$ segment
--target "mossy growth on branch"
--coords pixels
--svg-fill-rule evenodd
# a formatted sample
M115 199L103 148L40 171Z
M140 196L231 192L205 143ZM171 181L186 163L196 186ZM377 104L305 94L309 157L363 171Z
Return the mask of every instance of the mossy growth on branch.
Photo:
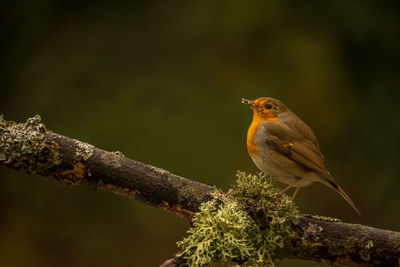
M2 164L18 170L23 170L29 173L46 173L51 168L60 163L58 149L59 151L59 146L55 142L51 142L45 139L45 135L46 129L39 115L37 115L32 118L27 119L25 123L17 123L10 121L6 121L1 114L0 117L0 165Z
M189 266L202 266L216 262L257 266L274 266L279 259L275 253L278 248L282 248L294 235L293 224L297 224L299 213L296 206L285 195L279 196L279 190L273 187L271 179L261 174L255 175L238 172L236 184L227 193L223 193L216 189L212 194L213 199L201 205L200 210L193 218L193 227L188 230L189 235L177 244L182 249L180 254L187 262Z

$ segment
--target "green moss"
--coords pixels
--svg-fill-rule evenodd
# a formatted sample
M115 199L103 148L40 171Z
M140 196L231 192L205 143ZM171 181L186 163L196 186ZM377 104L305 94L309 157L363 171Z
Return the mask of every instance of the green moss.
M213 199L201 205L200 210L193 219L193 228L189 229L189 236L177 243L182 251L180 255L186 259L189 266L203 266L215 262L233 263L257 266L273 266L279 260L274 252L279 248L284 247L286 243L294 234L292 226L298 222L298 210L288 197L278 195L279 190L273 187L271 180L262 175L253 175L238 171L237 176L237 184L225 194L216 190L212 193Z
M371 240L369 240L365 246L365 248L369 250L370 249L374 246L373 241Z
M15 169L22 170L32 173L45 173L54 166L60 164L58 149L59 151L59 146L55 142L51 142L45 139L45 135L46 129L39 115L36 115L35 117L27 119L26 123L17 123L4 120L3 116L0 116L0 163Z

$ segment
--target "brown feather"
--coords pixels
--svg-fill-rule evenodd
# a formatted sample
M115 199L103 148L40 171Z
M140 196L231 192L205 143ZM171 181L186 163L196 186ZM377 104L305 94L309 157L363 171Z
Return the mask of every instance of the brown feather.
M330 187L341 195L352 207L360 216L362 214L350 198L336 182L329 172L327 168L325 159L319 149L319 146L316 138L311 129L307 126L306 130L299 135L286 125L281 122L264 123L264 130L266 137L266 142L270 148L284 155L295 162L304 167L319 174L321 178L320 182ZM308 136L311 139L307 139Z

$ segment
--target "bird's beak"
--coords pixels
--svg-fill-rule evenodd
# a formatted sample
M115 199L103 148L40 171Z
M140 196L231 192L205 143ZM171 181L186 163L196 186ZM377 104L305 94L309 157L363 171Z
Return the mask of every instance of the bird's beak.
M242 97L241 102L248 105L253 108L256 108L256 106L254 102L255 101L248 100L243 98Z

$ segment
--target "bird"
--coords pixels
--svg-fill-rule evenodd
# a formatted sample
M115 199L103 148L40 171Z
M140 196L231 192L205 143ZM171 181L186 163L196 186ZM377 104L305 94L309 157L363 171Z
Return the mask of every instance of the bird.
M330 173L327 168L326 161L321 151L317 138L311 128L284 104L280 100L270 97L261 97L252 101L242 98L242 103L249 105L253 112L253 119L247 133L247 150L255 165L264 173L274 177L279 181L287 185L278 195L281 195L291 188L296 188L291 198L292 202L300 188L307 186L315 182L320 182L329 187L341 195L360 216L362 214L351 199L337 183Z

